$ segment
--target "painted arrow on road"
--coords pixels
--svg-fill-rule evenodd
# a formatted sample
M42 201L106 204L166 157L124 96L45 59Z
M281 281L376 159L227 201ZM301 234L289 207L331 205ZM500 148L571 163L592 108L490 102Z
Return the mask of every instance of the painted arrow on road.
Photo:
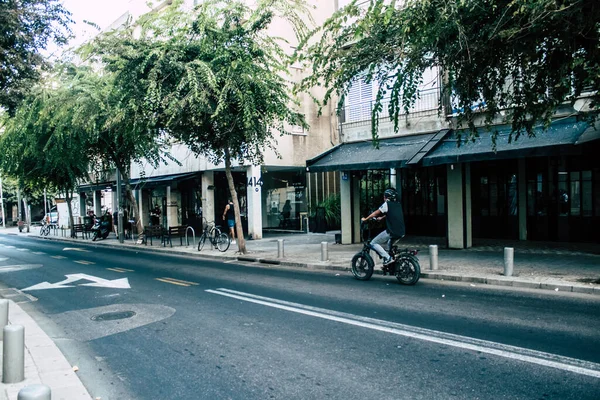
M80 286L105 287L119 289L127 289L131 288L127 278L123 278L112 280L106 279L85 274L72 274L68 275L64 275L68 278L58 283L43 282L21 290L26 291L49 289L71 288L76 286L70 284L82 280L87 280L93 282L79 285Z

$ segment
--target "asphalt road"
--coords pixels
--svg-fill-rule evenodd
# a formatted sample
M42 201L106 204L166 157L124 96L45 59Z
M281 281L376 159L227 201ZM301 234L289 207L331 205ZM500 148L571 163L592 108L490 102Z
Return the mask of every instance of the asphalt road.
M0 280L7 288L17 288L38 300L20 305L33 315L58 344L72 364L80 366L78 374L94 398L111 399L443 399L597 399L600 392L600 300L595 296L487 287L423 280L413 287L400 286L392 277L377 277L365 283L354 280L348 273L287 269L238 263L224 263L191 258L69 244L16 236L0 236Z

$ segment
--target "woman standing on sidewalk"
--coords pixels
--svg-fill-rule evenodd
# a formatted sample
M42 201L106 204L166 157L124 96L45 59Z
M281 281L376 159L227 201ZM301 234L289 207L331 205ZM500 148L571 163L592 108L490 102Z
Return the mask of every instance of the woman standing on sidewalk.
M234 229L235 223L234 204L232 200L233 199L228 199L228 203L225 208L223 214L223 220L226 221L228 226L231 239L231 244L236 244L235 239L235 234Z

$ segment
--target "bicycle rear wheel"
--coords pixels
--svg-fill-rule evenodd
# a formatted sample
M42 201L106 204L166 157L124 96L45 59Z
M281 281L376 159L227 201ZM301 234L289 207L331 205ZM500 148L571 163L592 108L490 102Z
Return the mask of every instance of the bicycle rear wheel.
M420 277L420 267L419 262L412 258L404 256L396 261L396 277L398 281L402 284L407 285L412 285L416 284Z
M230 245L230 240L228 235L224 233L220 233L216 238L216 242L215 244L217 248L219 251L223 252L227 251Z

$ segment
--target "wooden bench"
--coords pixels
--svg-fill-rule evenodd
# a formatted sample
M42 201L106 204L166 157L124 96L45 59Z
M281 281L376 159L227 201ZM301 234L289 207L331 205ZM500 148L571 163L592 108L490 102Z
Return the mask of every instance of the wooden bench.
M183 239L185 236L188 227L186 226L173 226L175 227L170 227L168 228L166 240L163 242L165 246L167 240L172 248L172 238L175 237L179 237L180 239L180 245L183 245Z
M75 238L77 238L77 234L81 232L82 238L89 238L89 231L84 224L74 224L73 229L73 233Z
M143 233L145 238L144 240L144 244L147 245L147 241L149 237L152 246L153 243L152 240L153 238L157 238L161 239L161 244L163 243L164 239L164 232L163 228L159 225L153 225L151 226L144 226L144 230Z

